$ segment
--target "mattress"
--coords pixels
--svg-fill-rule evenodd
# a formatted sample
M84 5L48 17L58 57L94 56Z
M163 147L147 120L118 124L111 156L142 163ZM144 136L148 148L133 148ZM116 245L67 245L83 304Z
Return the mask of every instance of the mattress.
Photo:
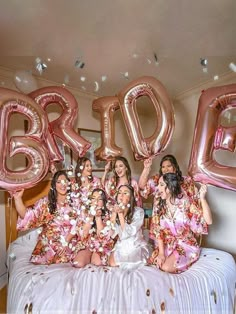
M83 314L91 313L112 314L164 313L196 314L211 313L226 314L233 313L236 276L236 268L234 259L230 254L220 250L204 248L202 249L200 259L186 272L179 274L169 274L148 265L138 269L125 269L88 265L82 269L76 269L69 264L35 265L29 262L30 255L35 245L38 234L38 230L34 230L29 233L20 237L12 243L8 251L8 260L9 276L7 313L60 314L72 314L76 313Z

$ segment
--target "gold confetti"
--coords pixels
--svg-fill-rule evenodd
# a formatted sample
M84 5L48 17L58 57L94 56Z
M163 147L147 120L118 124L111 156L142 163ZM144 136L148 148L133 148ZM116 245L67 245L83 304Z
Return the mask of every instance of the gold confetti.
M214 302L216 305L217 301L217 295L215 291L213 290L212 289L211 296L215 297L214 298Z
M150 290L148 288L146 291L146 294L149 298L150 294Z
M24 313L27 314L28 310L28 304L26 304L24 308Z
M28 312L26 313L30 314L34 313L32 312L33 306L33 305L34 304L30 303L28 308Z
M174 296L174 292L172 288L170 288L169 290L169 294L170 293L173 298Z
M161 305L161 313L164 314L165 314L165 302L162 302Z

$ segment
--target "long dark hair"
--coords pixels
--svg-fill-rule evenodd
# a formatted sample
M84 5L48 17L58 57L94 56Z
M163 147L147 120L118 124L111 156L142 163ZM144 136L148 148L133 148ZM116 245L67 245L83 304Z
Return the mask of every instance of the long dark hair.
M52 215L53 214L56 212L57 206L57 196L56 184L58 179L61 175L65 176L66 180L70 182L70 180L68 176L66 171L62 170L58 170L60 171L55 172L55 174L54 174L51 182L51 186L48 194L48 198L49 204L48 202L49 211ZM68 189L68 193L70 192Z
M125 157L121 156L117 156L114 161L112 169L115 176L115 188L118 185L119 177L116 172L115 170L115 166L117 161L120 161L125 165L126 169L126 173L128 184L129 185L131 185L131 169L127 159Z
M132 221L134 213L134 211L136 203L134 193L134 189L131 185L125 184L120 186L119 187L117 191L116 200L117 201L119 190L123 187L127 187L129 189L130 193L130 206L128 210L127 214L125 218L128 224L130 224ZM117 221L118 223L120 222L118 221Z
M171 165L173 166L178 177L178 179L181 183L185 180L184 179L182 175L182 172L179 167L178 163L176 159L173 155L169 154L167 155L166 155L161 159L159 172L159 176L162 176L163 175L162 170L162 166L164 161L170 161Z
M166 189L168 188L170 192L170 201L174 203L176 198L180 198L179 199L183 197L181 186L181 183L177 174L178 173L166 173L162 175L163 180L166 184ZM160 198L159 203L159 207L161 211L161 212L165 212L166 208L166 200Z
M86 161L90 161L91 163L91 160L89 158L85 157L79 157L77 161L77 164L75 170L75 176L76 184L77 182L80 187L82 185L81 176L82 175L78 176L79 172L81 175L83 170L84 170ZM93 180L93 176L91 175L92 176L88 177L89 182L92 182ZM81 165L84 168L80 169Z
M106 204L107 206L107 199L106 194L104 190L99 188L95 188L92 192L90 198L92 198L92 197L95 192L99 192L101 196L103 203L102 214L102 218L103 218L109 213L109 209L108 211ZM94 218L92 228L96 228L97 227L96 222L95 216Z

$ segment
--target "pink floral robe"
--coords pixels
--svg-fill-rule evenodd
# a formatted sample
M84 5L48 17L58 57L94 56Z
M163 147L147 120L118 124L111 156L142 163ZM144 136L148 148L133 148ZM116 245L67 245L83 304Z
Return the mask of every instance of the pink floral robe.
M115 188L115 179L116 178L112 177L105 181L105 187L104 187L107 194L112 203L114 203L116 198L117 192L118 189L121 184L118 184ZM131 179L131 185L134 189L134 194L136 202L136 206L138 207L142 207L142 199L140 193L139 187L137 182L135 179Z
M87 248L92 252L94 252L98 253L101 259L102 263L102 265L108 265L108 259L113 248L114 244L114 240L111 236L112 232L111 233L111 228L110 215L107 213L102 219L104 224L104 228L103 228L98 236L97 231L94 227L90 230L87 244Z
M184 195L181 199L176 199L173 214L172 214L166 209L164 213L160 213L160 215L153 215L153 234L157 240L159 238L163 239L165 255L167 257L174 253L176 260L176 266L177 272L181 272L187 270L191 264L198 260L200 252L200 247L197 240L198 236L206 232L205 227L205 221L202 216L201 218L193 213L193 204L190 203L188 196ZM150 259L151 263L155 264L155 258L158 254L158 249L155 249Z
M41 231L39 231L38 241L32 253L30 260L32 263L41 264L64 263L69 262L72 253L75 249L76 239L72 239L68 246L65 245L65 238L70 232L72 227L76 222L77 216L77 211L67 204L61 207L58 206L56 211L54 214L50 214L48 206L48 198L46 197L41 199L32 207L28 207L24 218L18 218L17 227L17 231L25 231L34 228L42 227ZM61 255L56 255L61 250L66 251Z
M194 182L191 177L184 177L184 181L181 185L182 188L189 198L191 205L193 205L191 209L192 213L195 217L196 220L201 220L202 216L202 209L201 205L197 196L197 192L198 192ZM155 216L158 212L158 201L159 203L158 187L159 175L155 175L149 179L144 189L140 190L141 195L146 199L148 196L153 195L154 199L153 200L153 206L152 217ZM154 234L153 233L154 224L154 220L152 219L150 227L150 231L149 235L151 239L155 240L156 238ZM204 233L207 233L208 228L206 223L204 223Z
M73 201L73 207L80 211L82 206L83 206L82 210L87 206L89 205L89 200L93 190L97 188L102 188L100 178L93 176L93 180L86 186L80 186L80 188L75 181L76 180L72 181L71 186L72 188L71 197Z

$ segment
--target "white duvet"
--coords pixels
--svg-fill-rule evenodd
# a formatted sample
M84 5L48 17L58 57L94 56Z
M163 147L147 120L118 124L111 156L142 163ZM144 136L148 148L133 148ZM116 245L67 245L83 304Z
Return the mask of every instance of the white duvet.
M199 314L208 313L229 314L233 313L236 276L236 269L233 257L228 253L213 249L202 249L201 258L189 270L181 274L168 274L149 266L133 270L105 267L98 267L90 265L83 269L77 269L68 264L64 264L45 266L30 264L29 259L35 245L38 234L36 230L17 239L10 247L8 258L9 269L8 304L8 313L59 314L57 313L70 314L74 313L83 314L87 313L94 314L117 314L160 313L164 314L169 313L189 314L194 313Z

